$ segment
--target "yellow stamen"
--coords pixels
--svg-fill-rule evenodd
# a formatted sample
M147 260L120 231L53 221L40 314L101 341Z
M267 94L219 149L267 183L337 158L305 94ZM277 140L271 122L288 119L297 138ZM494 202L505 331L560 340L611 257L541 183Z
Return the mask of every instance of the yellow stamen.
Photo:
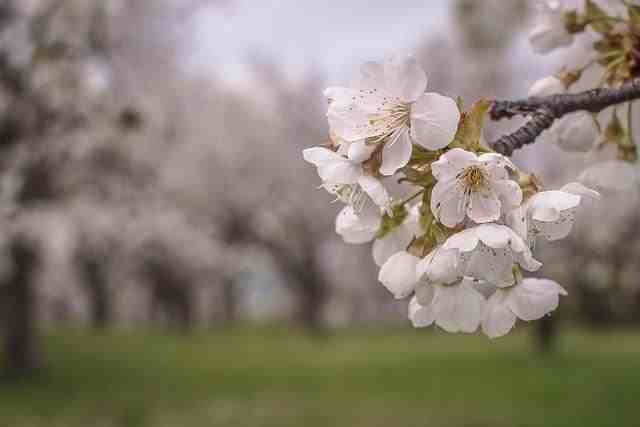
M483 185L485 181L485 177L483 171L479 167L475 166L470 166L463 171L459 178L465 188L472 191L476 191L480 189Z

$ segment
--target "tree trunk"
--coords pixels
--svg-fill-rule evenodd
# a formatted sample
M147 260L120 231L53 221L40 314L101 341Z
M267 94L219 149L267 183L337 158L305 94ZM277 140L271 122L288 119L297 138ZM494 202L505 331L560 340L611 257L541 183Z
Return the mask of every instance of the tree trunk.
M312 255L305 262L297 271L297 277L299 289L300 306L299 319L301 323L313 336L320 337L326 337L328 333L323 317L323 313L327 296L326 287L321 274L315 264L315 260Z
M96 259L91 258L82 261L81 266L86 285L88 289L91 308L91 319L92 325L96 330L103 331L110 325L112 320L111 301L105 273Z
M112 320L111 311L111 306L109 293L105 283L93 283L90 288L92 303L92 325L96 330L103 331L110 325Z
M169 328L183 332L188 332L193 328L194 318L194 313L193 294L189 280L170 268L153 264L149 269L149 281L152 303L152 317L157 323L162 313Z
M229 326L233 325L236 319L236 314L237 296L235 290L235 284L233 279L226 277L222 278L223 316L223 322L225 326Z
M557 336L557 324L554 317L547 315L535 322L535 337L537 349L541 354L550 354L554 349Z
M35 285L33 281L33 275L37 261L37 255L33 245L23 239L18 239L13 242L11 249L11 254L14 264L14 271L5 287L6 297L5 313L6 317L5 346L6 357L5 361L7 370L10 376L25 377L34 374L41 365L41 354L37 335Z

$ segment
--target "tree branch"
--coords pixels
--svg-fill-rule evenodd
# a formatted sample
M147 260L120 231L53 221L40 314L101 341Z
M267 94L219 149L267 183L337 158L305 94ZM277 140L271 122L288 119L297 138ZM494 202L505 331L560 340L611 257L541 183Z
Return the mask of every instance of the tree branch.
M580 111L587 111L593 113L597 113L608 107L640 98L640 78L636 78L616 88L599 88L573 94L561 94L544 97L533 97L516 101L493 101L489 113L491 119L495 121L516 116L528 116L530 120L513 133L503 136L490 144L495 151L507 156L512 155L513 151L526 145L534 143L538 136L552 125L554 121L568 114Z

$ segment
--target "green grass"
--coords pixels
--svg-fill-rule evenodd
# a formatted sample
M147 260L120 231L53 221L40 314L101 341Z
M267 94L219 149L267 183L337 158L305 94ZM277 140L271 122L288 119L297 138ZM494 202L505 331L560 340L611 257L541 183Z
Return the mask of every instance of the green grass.
M367 330L338 332L327 341L315 341L297 333L276 329L204 332L186 338L147 333L114 333L102 337L80 332L54 333L45 340L49 366L40 378L24 382L0 382L0 427L189 426L283 426L387 426L469 426L640 426L638 399L640 395L640 333L592 334L573 332L563 335L557 354L544 358L532 352L529 338L524 332L493 342L479 336L465 336L407 330Z

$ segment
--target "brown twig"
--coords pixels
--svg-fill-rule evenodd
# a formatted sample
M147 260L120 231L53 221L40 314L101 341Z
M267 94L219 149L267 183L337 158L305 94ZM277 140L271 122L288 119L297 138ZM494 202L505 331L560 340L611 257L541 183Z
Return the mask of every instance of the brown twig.
M509 156L517 149L535 142L538 136L552 125L554 121L568 114L580 111L587 111L593 113L597 113L608 107L640 98L640 78L636 78L616 88L599 88L573 94L560 94L543 97L533 97L516 101L493 101L489 113L490 118L495 121L516 116L525 116L531 118L514 132L503 136L489 145L497 152Z

